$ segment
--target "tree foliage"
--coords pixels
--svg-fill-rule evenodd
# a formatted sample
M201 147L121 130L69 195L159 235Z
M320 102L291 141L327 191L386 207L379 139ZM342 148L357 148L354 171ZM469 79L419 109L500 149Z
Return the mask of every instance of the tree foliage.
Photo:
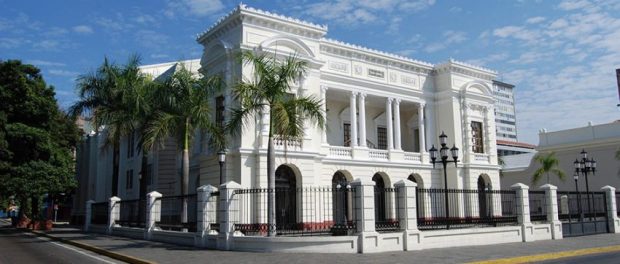
M559 167L559 161L555 155L555 152L551 152L545 155L541 153L537 154L533 159L538 162L541 167L534 172L532 180L532 184L536 184L542 177L544 175L546 175L547 183L549 183L550 174L554 174L561 180L565 180L565 174Z
M54 88L46 84L38 68L27 64L22 64L19 60L0 61L0 129L0 193L5 196L14 195L24 205L29 198L34 204L45 194L51 194L71 191L76 185L74 177L74 165L72 153L79 138L79 132L74 120L68 117L59 107L55 98ZM37 213L37 207L33 206L33 214Z

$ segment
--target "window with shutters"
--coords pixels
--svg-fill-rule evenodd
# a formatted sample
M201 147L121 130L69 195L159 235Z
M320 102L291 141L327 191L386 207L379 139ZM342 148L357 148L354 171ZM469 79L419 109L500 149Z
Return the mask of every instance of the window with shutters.
M349 147L347 146L351 146L351 141L350 143L351 136L350 131L351 133L351 127L350 123L344 123L343 126L343 138L344 146Z
M471 123L472 135L472 151L475 153L484 153L483 135L482 124L481 122L472 121Z

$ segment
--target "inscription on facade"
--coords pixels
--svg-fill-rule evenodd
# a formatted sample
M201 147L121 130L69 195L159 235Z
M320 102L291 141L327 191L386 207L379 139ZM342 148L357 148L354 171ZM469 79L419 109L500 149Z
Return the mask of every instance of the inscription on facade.
M373 69L368 69L368 76L377 78L381 78L383 79L385 75L386 74L382 71L377 70Z
M417 86L417 82L415 77L407 76L403 76L405 75L401 76L401 80L402 84L407 85Z
M348 72L348 68L346 63L338 62L330 62L329 65L329 69L331 70L343 72Z

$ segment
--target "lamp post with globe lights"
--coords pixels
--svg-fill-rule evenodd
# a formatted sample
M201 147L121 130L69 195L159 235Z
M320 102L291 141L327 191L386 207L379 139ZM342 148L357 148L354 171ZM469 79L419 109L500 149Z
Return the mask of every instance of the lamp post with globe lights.
M449 214L448 189L447 180L447 164L453 162L457 168L458 158L458 152L459 150L454 144L452 148L447 148L447 136L443 131L439 137L441 148L438 150L435 148L434 143L429 151L431 160L434 168L436 163L440 163L443 165L444 177L444 191L445 209L445 213L447 229L450 229ZM449 153L452 157L452 160L449 160Z

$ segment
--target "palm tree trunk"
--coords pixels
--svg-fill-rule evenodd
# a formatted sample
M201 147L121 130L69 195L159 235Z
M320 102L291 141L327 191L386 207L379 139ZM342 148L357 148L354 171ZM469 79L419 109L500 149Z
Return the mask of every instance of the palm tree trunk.
M276 236L276 224L275 219L276 215L275 200L275 167L274 169L275 162L275 158L273 138L272 129L272 120L270 120L270 125L268 141L267 159L268 185L268 223L269 229L268 236Z
M147 151L143 150L142 151L141 170L140 174L141 176L139 182L139 199L146 199L148 176L149 172L148 171L148 155ZM139 219L145 219L146 210L147 209L140 205L139 210Z
M186 119L184 134L183 150L182 163L182 185L181 191L183 196L185 196L188 194L189 182L189 119ZM188 217L188 201L186 197L183 197L183 206L181 218L181 223L187 223Z
M120 159L120 144L118 140L115 140L114 144L113 145L113 164L112 185L112 196L118 196L118 189L119 173L120 165L119 167Z

